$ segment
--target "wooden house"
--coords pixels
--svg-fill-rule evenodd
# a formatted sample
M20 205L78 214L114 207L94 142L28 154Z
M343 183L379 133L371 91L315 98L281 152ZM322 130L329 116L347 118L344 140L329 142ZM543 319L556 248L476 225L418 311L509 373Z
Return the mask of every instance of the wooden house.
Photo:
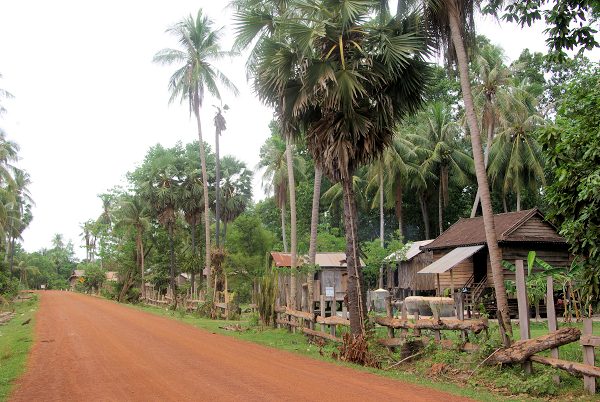
M420 249L430 243L434 240L425 240L408 243L405 248L386 257L386 263L388 270L384 283L385 288L391 293L393 298L403 300L406 296L415 295L424 295L433 293L436 290L435 275L431 274L426 274L418 275L419 271L429 265L433 262L432 252Z
M346 255L342 252L321 252L316 254L315 263L320 268L314 273L313 292L313 303L318 302L321 295L325 295L327 300L331 300L334 296L336 301L342 301L346 295L347 287L347 276ZM290 275L283 273L280 269L279 282L279 292L278 296L281 304L285 304L289 300L290 284ZM291 255L288 253L276 252L271 252L271 257L272 265L279 268L289 268L291 265ZM297 287L296 301L302 302L302 308L306 304L307 290L306 276L302 276ZM308 256L299 256L297 264L301 266L308 260ZM361 259L360 263L364 268L364 263Z
M436 275L436 293L442 293L447 289L453 291L461 288L465 292L481 292L486 288L490 288L494 286L482 217L461 219L430 243L421 247L421 250L432 253L433 263L419 271L419 275ZM495 230L502 259L512 263L518 259L526 261L529 251L536 251L538 257L555 267L569 267L572 260L566 241L557 232L556 228L546 220L541 212L536 209L498 214L494 215ZM514 280L514 272L504 268L504 279Z

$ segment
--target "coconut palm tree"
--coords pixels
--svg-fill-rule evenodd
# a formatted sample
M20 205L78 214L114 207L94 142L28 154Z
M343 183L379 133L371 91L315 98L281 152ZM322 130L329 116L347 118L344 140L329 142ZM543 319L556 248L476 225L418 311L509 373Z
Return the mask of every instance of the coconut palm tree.
M545 184L544 177L544 162L541 148L536 139L535 133L545 122L543 118L525 105L530 102L525 100L521 101L517 95L517 101L502 116L499 130L490 150L490 164L488 170L492 183L501 182L503 195L510 191L516 194L516 210L521 211L521 190L528 186L535 190ZM517 88L521 95L526 93Z
M0 88L0 101L4 99L13 99L14 97L11 93L4 89ZM3 104L1 102L0 105L0 115L4 114L6 111L6 110ZM3 78L2 74L0 74L0 79Z
M261 147L259 156L260 160L256 168L265 169L262 178L262 184L264 189L267 194L273 194L277 205L280 210L281 215L282 237L284 252L288 253L288 247L286 229L286 207L289 200L289 194L288 190L289 184L288 176L289 177L287 153L287 145L283 138L277 133L277 129L274 121L270 125L272 134ZM305 165L305 160L294 154L292 164L294 171L294 175L295 180L299 180L304 177Z
M505 346L510 345L512 330L509 315L508 304L500 253L498 246L492 208L489 183L484 162L479 125L476 114L469 73L469 60L466 48L473 42L474 32L474 15L481 1L453 0L419 0L423 4L429 31L432 38L437 39L439 47L443 50L449 65L456 64L458 70L467 124L470 135L478 187L480 193L483 218L496 298L500 332Z
M194 113L197 124L202 175L205 223L205 268L207 279L207 288L211 285L210 212L208 194L208 182L206 164L206 158L202 133L200 113L206 91L220 100L221 98L218 83L234 93L238 93L237 88L213 63L226 57L231 56L231 52L222 50L219 43L222 35L221 29L214 29L212 21L200 9L195 19L192 15L185 18L166 31L176 37L182 49L164 49L155 54L154 61L163 64L178 64L179 66L170 79L169 88L171 93L170 102L180 99L181 101L186 100L189 106L190 113Z
M215 154L216 158L215 173L216 180L215 181L215 218L216 226L215 235L216 247L220 248L220 231L221 209L220 184L220 168L219 145L219 138L223 130L226 130L226 121L223 115L221 107L216 107L217 111L214 118L215 132ZM223 105L223 110L225 111L229 109L227 105Z
M314 171L314 178L313 193L311 213L310 238L309 243L309 264L314 266L316 262L317 242L319 215L319 211L321 192L322 172L319 167L315 166ZM313 313L314 285L314 273L310 271L307 275L307 282L309 306L309 312Z
M449 179L453 179L460 185L465 186L470 183L470 179L473 173L473 159L463 151L460 141L461 132L459 126L454 122L449 105L439 102L429 104L425 111L420 114L423 123L417 127L419 136L427 141L426 148L430 153L421 164L422 175L433 174L438 178L438 215L439 235L444 231L443 218L443 210L448 204Z
M289 138L298 139L303 131L308 150L317 164L330 179L342 183L347 246L346 259L348 274L348 300L352 333L356 336L364 333L364 321L366 312L360 265L358 261L357 211L353 190L353 176L358 167L377 158L392 140L395 124L407 114L413 112L420 106L424 87L426 65L421 58L425 50L425 44L416 33L419 27L414 16L401 20L393 19L386 15L382 18L372 19L373 14L380 11L381 1L342 2L327 0L307 7L304 1L281 2L272 17L256 19L256 11L263 13L265 2L259 2L262 7L240 10L236 17L238 24L238 40L249 45L258 35L258 40L252 52L252 62L249 67L255 89L264 102L274 107L284 134Z

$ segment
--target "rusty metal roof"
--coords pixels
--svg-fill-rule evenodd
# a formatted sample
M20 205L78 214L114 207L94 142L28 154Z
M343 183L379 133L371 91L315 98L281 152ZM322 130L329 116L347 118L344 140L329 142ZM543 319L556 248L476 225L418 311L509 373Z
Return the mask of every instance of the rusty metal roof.
M449 270L484 247L484 245L476 245L478 246L457 247L434 262L418 272L418 274L438 274L443 273Z
M559 243L566 244L565 240L557 233L555 228L550 223L546 222L544 217L538 209L531 209L523 211L504 213L494 215L494 223L498 242L526 242ZM420 247L425 250L452 248L464 246L486 244L486 239L483 220L482 216L473 218L461 219L449 228L428 245ZM537 219L542 221L547 225L547 229L544 233L537 236L532 235L522 236L512 236L523 224L532 219Z
M342 252L322 252L316 254L315 263L321 267L346 267L346 255ZM287 267L291 266L291 253L275 252L271 252L271 255L277 267ZM298 265L305 264L308 260L308 256L298 256ZM365 266L364 262L360 259L361 266Z

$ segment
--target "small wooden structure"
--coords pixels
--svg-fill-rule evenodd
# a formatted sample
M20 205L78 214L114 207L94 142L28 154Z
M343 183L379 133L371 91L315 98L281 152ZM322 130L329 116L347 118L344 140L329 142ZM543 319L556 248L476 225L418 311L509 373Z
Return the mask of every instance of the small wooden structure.
M320 301L320 295L326 296L327 300L331 301L334 297L336 301L343 301L347 290L347 278L346 255L342 252L321 252L316 254L315 263L320 268L314 273L313 292L313 304ZM279 280L279 292L278 296L283 306L289 298L291 276L280 271ZM289 253L275 252L271 252L271 264L279 268L289 268L291 265L291 256ZM296 288L297 290L296 299L299 302L307 299L307 291L306 274L299 278L299 284ZM308 256L299 256L297 260L297 265L301 266L308 261ZM361 266L364 266L364 262L360 260Z
M449 288L453 294L455 290L461 290L466 294L468 304L474 304L485 289L494 287L482 216L468 219L461 219L429 244L421 247L423 251L432 252L433 263L418 272L421 274L436 275L436 290L439 295ZM502 259L507 261L526 260L530 251L535 251L537 256L554 267L569 267L572 260L566 241L558 234L556 228L546 220L540 210L533 209L522 211L494 215L495 228ZM504 280L515 280L515 273L504 268Z
M386 257L387 273L384 283L386 288L390 293L394 299L398 299L403 300L406 296L428 294L435 290L435 275L417 275L418 272L433 262L432 252L422 250L421 247L426 246L434 240L424 240L408 243L406 244L405 248Z
M74 290L77 284L82 282L82 278L86 275L84 270L79 270L75 269L77 270L73 270L71 275L68 280L70 286L70 290Z

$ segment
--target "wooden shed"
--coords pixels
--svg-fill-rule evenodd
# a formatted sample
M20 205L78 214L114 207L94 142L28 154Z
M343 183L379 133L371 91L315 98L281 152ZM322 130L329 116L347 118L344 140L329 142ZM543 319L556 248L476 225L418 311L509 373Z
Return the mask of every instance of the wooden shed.
M433 263L419 271L419 275L434 274L438 279L436 285L438 293L448 289L462 289L466 292L478 292L494 286L482 217L461 219L449 228L432 242L420 248L424 251L431 252ZM526 260L530 251L536 251L538 257L555 267L569 267L572 260L566 241L557 232L556 228L546 220L538 208L522 211L498 214L494 215L495 229L502 259L511 262L517 259ZM504 267L504 279L514 280L514 273Z
M83 270L73 270L68 280L70 286L70 290L74 290L77 284L78 283L82 283L82 281L85 275L85 271Z
M313 292L313 303L318 302L321 295L325 295L329 301L333 292L336 301L342 301L346 295L347 287L347 276L346 255L342 252L320 252L316 254L315 263L320 269L314 273ZM281 274L280 270L279 281L279 296L281 303L285 303L289 299L290 285L290 274ZM271 260L273 265L279 268L289 268L291 264L291 255L288 253L276 252L271 252ZM307 286L306 277L304 274L299 280L296 297L299 302L306 299L307 291ZM299 267L309 260L307 256L299 256L297 264ZM361 266L364 266L364 262L360 260Z
M386 260L389 270L385 282L385 286L396 299L403 299L407 296L414 295L428 294L435 291L436 287L435 279L435 275L431 274L427 275L418 275L418 272L433 262L432 252L423 250L420 248L429 244L434 240L423 240L409 243L401 250L388 256Z

